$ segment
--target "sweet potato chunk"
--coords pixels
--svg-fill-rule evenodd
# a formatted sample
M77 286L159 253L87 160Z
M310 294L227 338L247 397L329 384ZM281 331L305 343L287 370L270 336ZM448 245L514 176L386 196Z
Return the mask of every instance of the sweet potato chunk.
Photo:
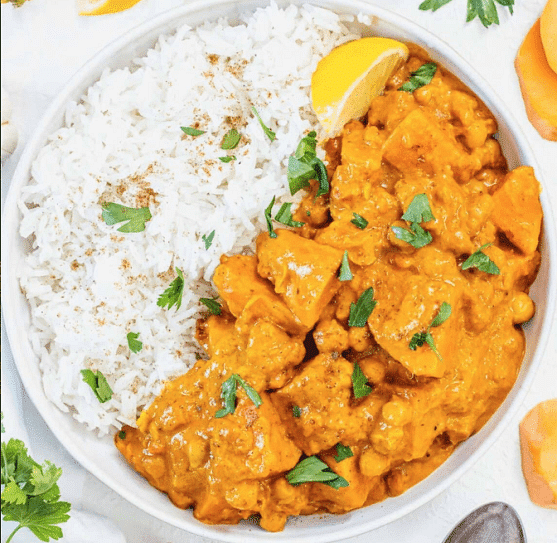
M282 295L287 305L294 315L307 327L312 327L318 320L322 310L326 306L340 286L337 276L343 254L343 251L303 238L288 230L277 230L277 238L272 238L266 233L260 235L257 240L258 270L261 276L270 279L274 284L276 292Z
M503 184L493 195L494 209L491 217L494 223L504 232L511 242L515 245L525 254L530 254L536 250L539 240L542 216L542 210L539 198L540 186L534 175L533 168L524 166L516 169L508 174Z

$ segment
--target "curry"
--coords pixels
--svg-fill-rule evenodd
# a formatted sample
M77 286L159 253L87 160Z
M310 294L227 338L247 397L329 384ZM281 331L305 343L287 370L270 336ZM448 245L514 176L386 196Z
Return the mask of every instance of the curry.
M319 512L342 513L399 495L443 463L459 443L478 431L502 402L517 377L526 344L519 325L534 316L534 304L527 294L541 261L538 246L542 216L538 184L529 166L509 171L496 138L496 121L479 99L440 66L430 83L410 93L397 90L427 60L419 49L412 47L409 59L390 79L383 94L374 100L365 119L349 122L340 136L325 143L331 185L328 194L317 197L318 183L314 180L293 217L304 226L260 233L254 255L223 256L213 279L222 301L222 313L199 321L197 338L209 357L169 384L138 419L137 428L125 427L115 438L115 444L133 468L181 508L193 507L194 517L206 523L234 523L258 514L262 529L281 531L289 516Z

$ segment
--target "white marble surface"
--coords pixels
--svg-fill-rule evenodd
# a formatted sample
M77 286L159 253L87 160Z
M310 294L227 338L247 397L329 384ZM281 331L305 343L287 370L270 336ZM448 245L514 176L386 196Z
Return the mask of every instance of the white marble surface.
M15 152L2 168L2 204L18 159L40 116L71 75L102 47L127 30L163 11L182 4L188 0L143 0L128 12L100 17L78 17L74 0L32 0L17 10L10 5L1 5L2 84L10 93L13 104L13 120L20 131L20 141ZM469 472L433 501L400 520L375 531L347 540L351 543L373 541L377 543L441 543L454 524L477 506L492 501L506 501L515 507L523 520L529 541L535 543L557 543L557 511L539 508L530 502L521 473L518 440L518 422L529 409L542 400L557 396L557 317L553 316L552 335L539 371L521 409L497 442ZM555 212L557 208L557 143L544 141L527 121L513 64L514 57L522 38L541 12L546 0L517 0L514 16L499 6L501 25L485 29L478 20L465 24L466 0L455 0L435 13L418 11L419 0L374 0L370 2L398 13L418 23L448 42L486 78L515 113L537 156ZM62 496L77 508L106 516L124 533L128 543L206 543L210 540L189 534L161 522L126 502L76 463L61 447L21 388L17 375L13 371L10 377L3 379L3 385L12 387L21 397L24 420L31 446L39 458L47 458L65 469L61 484ZM7 370L13 369L8 343L2 333L2 362ZM30 536L22 530L13 541L30 541ZM546 228L556 229L555 224L546 224Z

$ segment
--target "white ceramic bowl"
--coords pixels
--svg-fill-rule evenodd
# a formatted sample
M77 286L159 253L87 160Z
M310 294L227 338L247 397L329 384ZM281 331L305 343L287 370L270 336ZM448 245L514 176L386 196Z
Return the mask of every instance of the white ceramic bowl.
M28 305L19 288L16 273L28 248L18 234L20 218L16 203L22 188L29 180L31 164L49 134L61 126L65 107L70 100L77 100L100 75L103 69L124 67L155 44L158 35L171 32L181 24L195 25L222 16L229 16L234 23L239 13L269 4L267 0L210 0L189 4L170 11L132 30L101 51L73 77L47 111L23 153L13 179L2 219L2 303L9 340L20 375L28 393L51 430L70 453L88 470L129 501L162 520L193 533L225 541L246 543L268 541L317 543L343 539L377 528L405 515L433 498L466 472L495 441L520 405L532 381L548 337L557 292L555 231L547 228L542 239L542 264L538 277L531 290L537 309L535 318L526 326L527 348L522 368L515 385L503 404L480 432L459 446L453 455L429 477L400 496L344 515L316 515L291 519L282 533L270 534L247 522L234 526L207 526L194 519L191 510L183 511L173 506L166 496L153 488L129 467L108 438L100 440L47 400L39 377L38 360L32 351L27 333L30 321ZM495 115L499 124L499 139L511 169L521 164L536 166L534 157L510 111L505 108L495 93L474 69L446 44L420 27L401 17L358 0L311 0L315 4L340 12L355 14L361 12L371 16L372 24L364 33L414 42L425 48L432 57L454 73L480 97ZM541 196L547 222L551 222L551 213L546 196Z

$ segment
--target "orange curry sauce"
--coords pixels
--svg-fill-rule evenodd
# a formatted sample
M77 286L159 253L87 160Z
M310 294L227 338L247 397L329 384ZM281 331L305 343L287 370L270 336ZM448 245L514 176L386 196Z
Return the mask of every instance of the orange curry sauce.
M540 264L538 245L542 216L538 183L528 166L509 172L496 139L496 121L483 104L454 77L439 67L431 83L411 93L396 90L427 59L413 46L409 60L390 79L384 93L373 101L366 120L350 122L339 137L326 143L331 181L330 193L315 199L315 182L293 216L305 226L278 230L276 239L265 232L258 237L255 256L223 256L213 278L223 304L223 313L198 322L198 340L209 355L188 373L168 383L158 398L139 416L138 428L126 427L115 438L115 444L133 468L181 508L194 507L194 517L206 523L235 523L256 513L263 529L281 531L288 516L326 511L339 514L400 494L436 469L462 441L479 430L504 399L516 379L524 352L524 337L519 324L531 318L535 309L527 293ZM432 242L418 249L396 237L392 227L411 228L401 217L418 194L426 194L434 219L420 224L432 237ZM320 482L291 485L284 476L304 458L315 455L349 484L337 489ZM258 408L239 385L234 413L216 417L223 404L220 387L235 373L258 392L263 402ZM377 304L362 327L348 326L350 308L370 286ZM484 252L501 272L492 275L473 267L462 270L463 261L485 244ZM369 394L356 398L352 380L356 363L364 374ZM414 334L430 332L438 354L426 343L413 350L408 346ZM444 303L451 305L451 316L439 326L429 327ZM345 250L353 279L342 281L338 277ZM335 461L337 443L350 448L353 457ZM355 212L368 222L363 229L352 223Z

